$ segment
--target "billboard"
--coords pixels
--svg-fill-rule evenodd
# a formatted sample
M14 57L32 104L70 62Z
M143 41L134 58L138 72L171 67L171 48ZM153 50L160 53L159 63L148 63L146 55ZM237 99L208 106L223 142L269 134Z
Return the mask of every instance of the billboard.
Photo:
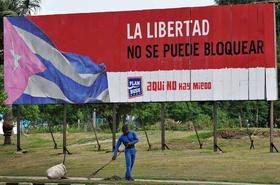
M8 95L7 104L13 104L90 103L95 102L145 102L178 101L207 101L230 100L277 100L277 83L275 37L275 25L274 4L268 3L259 4L216 6L188 8L163 9L117 12L56 15L19 17L4 17L4 27L5 89Z

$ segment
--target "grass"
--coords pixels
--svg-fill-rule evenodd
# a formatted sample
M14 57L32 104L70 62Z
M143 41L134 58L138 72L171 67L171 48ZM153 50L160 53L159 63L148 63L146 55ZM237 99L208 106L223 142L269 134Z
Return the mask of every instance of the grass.
M171 179L194 180L221 181L262 183L280 183L280 154L276 153L269 153L269 138L265 137L254 137L256 150L249 150L250 141L246 136L239 139L219 139L219 145L226 153L212 153L212 144L211 131L199 131L200 138L204 143L204 149L198 149L196 137L193 132L174 131L166 131L167 146L172 150L160 151L160 132L156 130L148 131L152 145L153 151L147 151L147 146L145 137L143 132L139 132L140 142L137 146L137 159L134 171L134 178L157 179ZM54 150L51 138L49 134L33 134L26 136L22 136L22 147L29 152L23 155L19 155L15 154L15 145L6 146L0 145L0 176L45 176L46 169L61 162L64 156L58 154L62 149ZM110 160L111 156L111 144L110 139L111 135L107 133L98 133L100 140L105 141L101 143L102 151L97 151L93 133L69 133L67 137L69 146L68 149L74 154L67 156L66 166L68 171L68 176L83 177L87 177L90 173L94 171ZM125 168L123 153L117 160L108 167L101 171L96 177L109 177L115 175L123 177ZM61 148L62 134L54 134ZM280 145L280 138L274 138L276 146ZM0 136L1 142L4 136Z

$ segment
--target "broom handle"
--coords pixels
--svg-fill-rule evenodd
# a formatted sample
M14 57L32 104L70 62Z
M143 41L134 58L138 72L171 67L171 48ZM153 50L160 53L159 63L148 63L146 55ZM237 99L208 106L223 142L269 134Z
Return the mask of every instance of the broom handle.
M97 173L107 166L112 162L114 161L112 159L100 168L91 174L89 177L96 175ZM121 155L119 154L123 152L124 151L120 151L117 156Z

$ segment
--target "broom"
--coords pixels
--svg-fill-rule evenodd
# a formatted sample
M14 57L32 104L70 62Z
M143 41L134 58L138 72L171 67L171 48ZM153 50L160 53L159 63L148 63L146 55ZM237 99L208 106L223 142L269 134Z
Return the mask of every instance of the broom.
M98 169L88 176L88 180L89 179L92 177L93 177L100 171L113 162L112 158L110 161L109 161ZM118 155L116 156L119 156L121 152L122 152L124 151L119 151Z

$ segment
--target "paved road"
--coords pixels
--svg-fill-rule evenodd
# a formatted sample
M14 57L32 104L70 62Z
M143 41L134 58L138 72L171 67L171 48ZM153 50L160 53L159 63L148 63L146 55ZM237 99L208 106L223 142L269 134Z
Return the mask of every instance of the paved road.
M219 185L266 185L268 184L264 184L244 183L225 182L205 181L198 181L178 180L163 180L143 179L135 179L136 182L143 182L146 184L153 183L172 184L200 184ZM38 184L28 183L24 183L24 181L30 181L35 180L33 181L47 180L47 178L45 177L39 177L21 176L0 176L0 185L36 185ZM66 181L62 181L58 180L58 183L45 183L45 185L69 184L70 185L72 183L68 183L72 181L80 182L79 184L75 183L71 185L84 185L88 183L88 179L83 177L69 177ZM8 179L9 181L14 180L19 181L19 180L23 182L23 183L9 183L1 182L1 179ZM96 182L104 180L103 178L93 178L89 179L92 181L96 181Z

